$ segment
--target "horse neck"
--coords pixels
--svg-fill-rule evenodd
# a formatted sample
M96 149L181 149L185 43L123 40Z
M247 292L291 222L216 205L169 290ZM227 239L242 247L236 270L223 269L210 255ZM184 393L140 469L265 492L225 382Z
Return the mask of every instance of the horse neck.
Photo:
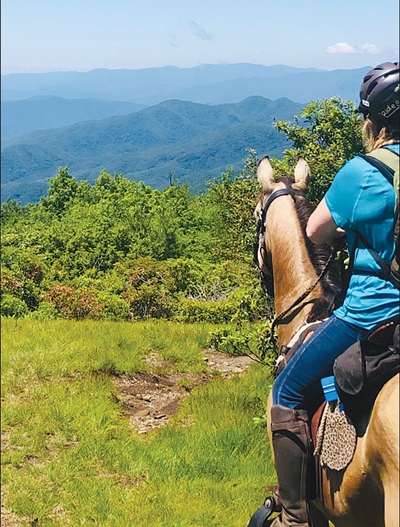
M317 274L309 256L300 224L293 200L290 196L284 196L274 201L271 205L268 214L267 238L266 243L271 252L274 279L275 312L280 314L290 307L317 279ZM280 346L289 342L291 338L306 321L316 299L322 295L322 287L318 284L305 300L290 313L288 322L279 326L278 331L278 342Z

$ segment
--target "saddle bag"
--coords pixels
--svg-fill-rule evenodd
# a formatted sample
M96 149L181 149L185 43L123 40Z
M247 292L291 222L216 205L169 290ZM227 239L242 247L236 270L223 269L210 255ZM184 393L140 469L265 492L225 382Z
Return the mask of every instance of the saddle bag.
M354 422L357 416L371 408L376 397L383 385L392 377L400 371L399 338L399 322L390 321L373 330L362 340L358 341L350 347L336 359L333 369L337 392L348 416Z

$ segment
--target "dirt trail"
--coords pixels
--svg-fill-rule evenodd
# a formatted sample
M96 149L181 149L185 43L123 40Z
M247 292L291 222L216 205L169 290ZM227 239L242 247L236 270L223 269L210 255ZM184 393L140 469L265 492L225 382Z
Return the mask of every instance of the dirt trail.
M166 374L150 373L139 373L134 376L122 375L115 379L116 385L123 404L125 416L129 417L132 427L140 434L145 434L151 430L165 426L180 407L183 398L189 394L191 390L197 386L205 384L216 378L229 378L234 375L244 373L253 361L245 356L230 356L211 350L206 350L203 354L206 367L206 372L202 374L184 373L170 373ZM155 368L162 366L161 361L153 356L148 359L149 364Z

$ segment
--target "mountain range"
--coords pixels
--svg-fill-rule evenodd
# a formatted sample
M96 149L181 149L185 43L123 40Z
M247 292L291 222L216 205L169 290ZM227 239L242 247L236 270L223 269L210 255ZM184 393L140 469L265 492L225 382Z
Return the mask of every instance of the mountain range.
M118 101L128 101L148 106L170 99L186 100L206 104L221 104L231 102L238 102L252 95L260 95L267 98L274 99L285 97L300 103L336 95L348 100L353 100L357 98L360 80L371 67L357 69L332 71L304 68L295 68L283 65L267 66L248 64L236 64L214 65L207 64L192 68L178 68L172 66L133 70L115 70L99 69L86 72L69 72L27 73L2 75L1 90L2 100L15 100L28 98L36 95L55 96L66 98L94 98Z
M94 183L102 169L112 174L118 172L130 179L141 180L158 189L167 185L171 169L179 182L187 182L193 191L204 189L207 180L218 176L229 167L239 168L243 163L247 148L254 148L258 153L279 156L288 145L285 136L277 132L273 126L274 119L290 120L300 112L302 105L283 98L273 101L260 97L250 97L239 103L210 106L185 101L171 100L127 115L80 123L66 127L44 131L37 131L11 143L2 149L2 200L17 199L24 203L35 201L45 194L48 186L48 178L55 176L59 166L69 166L71 174L79 180L85 179Z
M192 68L165 67L134 70L94 70L87 72L57 72L2 75L1 91L2 169L2 200L17 198L23 203L37 200L47 192L48 178L56 176L58 167L69 165L71 175L94 182L102 168L162 189L167 182L171 170L180 181L187 181L193 191L202 190L206 180L217 176L228 167L239 168L248 147L278 157L289 144L272 126L274 119L292 120L306 102L337 96L347 100L356 101L361 77L371 68L329 71L280 65L270 66L247 64L205 65Z

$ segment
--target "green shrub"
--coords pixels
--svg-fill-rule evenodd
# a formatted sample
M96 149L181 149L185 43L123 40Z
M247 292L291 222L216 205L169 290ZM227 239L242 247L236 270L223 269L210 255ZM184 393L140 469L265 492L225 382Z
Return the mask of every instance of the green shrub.
M254 355L261 362L267 365L273 370L275 369L278 350L274 340L271 336L271 323L268 319L259 324L240 324L235 327L225 328L221 328L211 332L208 343L212 347L218 351L231 355Z
M8 294L3 294L1 301L1 314L4 316L10 316L18 318L22 317L28 313L28 307L24 301Z
M1 291L0 289L2 295L7 295L19 298L22 298L24 290L24 286L23 281L20 276L17 276L17 274L6 267L4 265L1 270Z
M254 284L254 288L239 289L235 290L230 296L230 301L235 304L236 308L235 314L233 318L233 322L252 322L266 318L273 317L274 308L273 307L273 303L269 296L268 299L262 290Z
M247 334L234 333L231 329L223 328L210 333L209 345L218 351L230 355L247 355L250 351L249 343L251 335Z
M99 319L104 308L104 304L99 301L96 295L97 292L87 289L77 290L69 286L57 285L50 289L47 293L43 295L43 299L53 307L57 311L64 315L66 318L75 319L81 319L85 318L94 319Z
M71 313L71 307L75 297L75 290L71 287L59 285L54 285L48 292L43 295L43 299L49 304L56 310L64 315L65 315L68 319Z
M189 298L184 298L179 302L176 318L183 322L199 322L222 323L230 322L236 310L235 304L227 300L211 301L202 301Z
M138 288L128 288L122 295L123 298L129 306L132 317L136 319L163 318L170 318L172 310L171 299L166 292L154 283L144 283Z
M38 320L52 320L56 319L63 318L63 314L48 302L44 302L46 301L40 303L37 310L31 313L30 318Z
M99 299L104 305L104 309L101 314L101 319L114 320L127 320L129 316L129 303L125 300L121 298L116 295L109 295L105 293L99 295Z

